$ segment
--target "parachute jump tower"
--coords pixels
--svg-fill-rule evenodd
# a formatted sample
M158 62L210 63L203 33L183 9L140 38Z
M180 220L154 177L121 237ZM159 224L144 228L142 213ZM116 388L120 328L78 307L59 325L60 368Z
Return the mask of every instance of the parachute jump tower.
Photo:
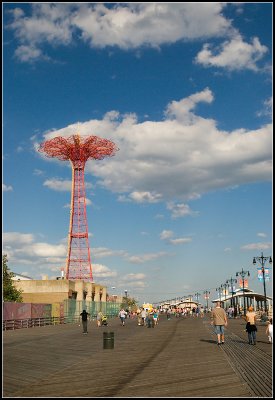
M87 223L84 172L86 161L90 159L100 160L108 156L113 156L118 149L112 141L94 136L81 136L78 134L67 137L57 137L47 140L39 145L38 151L46 154L47 157L56 158L62 161L70 160L72 168L72 182L71 201L70 224L68 238L68 253L66 263L66 279L75 280L83 280L92 282L93 280L90 252L88 237L88 227Z

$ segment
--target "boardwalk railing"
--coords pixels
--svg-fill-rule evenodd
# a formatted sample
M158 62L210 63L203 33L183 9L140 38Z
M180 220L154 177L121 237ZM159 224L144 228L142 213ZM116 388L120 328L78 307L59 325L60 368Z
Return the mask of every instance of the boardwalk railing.
M21 319L3 320L3 330L12 330L24 328L28 328L39 327L49 325L67 324L72 323L79 323L81 322L81 318L80 316L76 316L66 315L68 316L58 317L37 318ZM90 319L96 320L96 315L92 315ZM111 315L110 318L111 318L115 315Z
M3 330L12 330L24 328L31 328L33 327L51 325L62 324L66 323L66 321L65 317L50 317L46 318L38 318L24 319L20 319L4 320L3 323Z

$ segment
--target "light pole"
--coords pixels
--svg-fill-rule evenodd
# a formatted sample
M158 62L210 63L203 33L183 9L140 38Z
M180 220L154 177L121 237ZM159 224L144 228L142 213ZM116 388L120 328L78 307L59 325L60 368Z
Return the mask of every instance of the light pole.
M265 276L265 270L264 265L265 267L265 263L269 258L269 263L272 264L272 260L271 256L269 257L264 257L262 252L260 257L254 257L253 259L253 263L254 265L259 261L261 265L261 268L263 276L264 295L264 301L265 309L265 313L267 313L267 309L266 294Z
M234 300L233 295L234 291L233 290L233 284L238 282L237 281L236 279L231 277L231 278L226 281L230 286L231 290L231 307L234 307L235 308Z
M125 292L125 295L127 301L127 298L128 290L123 291Z
M229 287L228 283L221 284L221 287L224 288L224 306L225 304L224 308L226 308L226 299L227 301L226 296L226 288Z
M206 290L203 292L205 294L205 298L207 303L207 312L208 310L208 301L210 293L210 291Z
M221 286L217 288L216 287L216 291L218 291L219 295L219 300L221 303L221 297L222 287Z
M101 287L99 290L100 304L100 311L102 311L102 300L103 290Z
M242 271L238 272L236 272L236 276L240 276L242 277L242 281L243 297L244 313L245 317L246 315L245 298L244 291L244 279L247 274L248 278L250 276L250 272L248 271L244 271L242 267Z
M195 297L196 297L198 304L199 302L200 293L196 292L198 293L195 293Z

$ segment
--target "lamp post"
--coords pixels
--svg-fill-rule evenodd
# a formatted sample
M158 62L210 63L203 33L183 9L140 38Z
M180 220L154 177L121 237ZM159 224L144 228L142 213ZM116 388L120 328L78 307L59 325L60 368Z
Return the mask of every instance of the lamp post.
M265 270L264 265L265 267L265 263L269 258L269 263L272 264L272 260L271 256L269 257L264 257L262 252L260 257L254 257L253 259L253 263L254 265L259 261L261 265L261 269L263 276L264 295L264 300L265 312L266 314L268 310L267 309L266 293L265 276Z
M203 292L205 294L205 298L207 303L207 312L208 310L208 301L210 293L210 291L206 290Z
M217 288L216 287L216 291L218 291L219 295L219 300L221 303L221 297L222 287L221 286Z
M245 298L244 291L244 279L247 274L248 278L250 276L250 272L248 271L244 271L242 267L242 270L240 272L236 272L236 276L240 276L242 277L242 281L243 297L244 313L245 317L246 315Z
M100 311L102 311L102 298L103 290L101 287L99 290L100 304Z
M198 293L195 293L195 297L196 297L198 304L199 302L200 293L196 292Z
M228 283L221 284L221 287L224 288L224 303L225 307L223 308L226 308L226 299L227 301L226 296L226 288L229 287Z
M230 286L231 290L231 307L234 307L235 308L234 300L233 295L234 291L233 290L233 284L238 282L237 281L236 279L231 277L231 278L226 281Z

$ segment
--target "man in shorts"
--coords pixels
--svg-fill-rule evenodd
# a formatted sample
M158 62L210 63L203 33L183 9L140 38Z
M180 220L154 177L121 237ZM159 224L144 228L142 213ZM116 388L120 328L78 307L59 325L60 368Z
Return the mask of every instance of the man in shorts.
M212 310L211 315L211 325L214 325L215 329L215 332L217 336L217 344L219 345L224 344L224 327L227 326L227 318L225 310L221 308L221 304L219 301L216 303L216 307Z

